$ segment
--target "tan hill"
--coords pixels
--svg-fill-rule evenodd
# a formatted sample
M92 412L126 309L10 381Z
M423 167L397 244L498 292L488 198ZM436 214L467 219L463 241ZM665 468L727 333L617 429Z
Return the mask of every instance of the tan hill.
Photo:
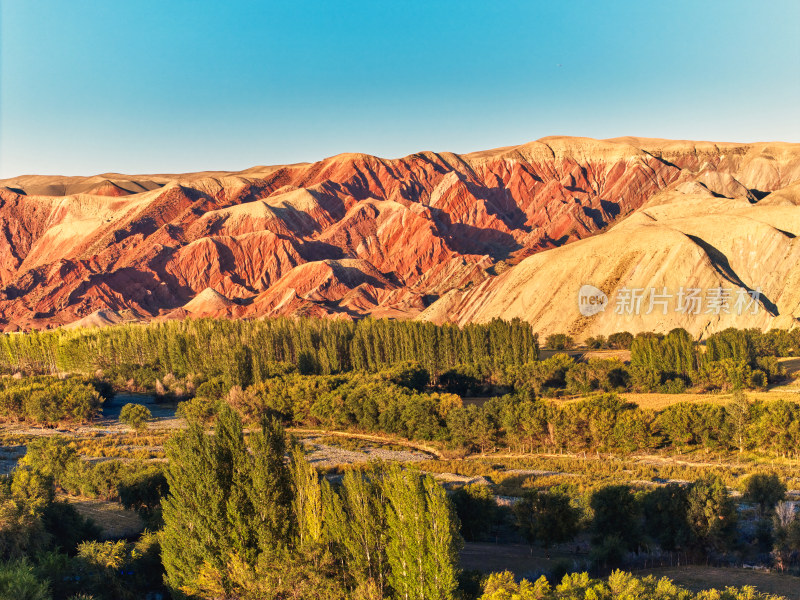
M211 315L224 311L233 305L231 301L221 294L211 288L206 288L183 306L183 310L194 315Z
M419 318L442 322L484 322L496 317L527 319L543 334L566 332L580 338L622 331L667 331L680 326L699 336L730 327L794 327L800 317L800 239L800 210L792 203L776 202L783 194L776 191L754 205L744 198L718 198L698 183L681 184L674 190L657 195L627 219L600 235L530 257L501 275L468 290L454 291L431 306ZM610 299L605 310L593 315L583 315L579 308L579 291L587 283L603 291ZM677 312L680 289L701 289L699 315L689 311ZM707 303L709 291L718 288L729 290L727 307ZM758 307L744 310L750 303L749 293L760 287ZM642 297L639 313L630 302L634 293ZM650 306L650 289L657 291ZM736 303L741 294L742 304L737 311Z
M117 314L135 314L139 318L175 318L210 314L235 318L295 314L356 318L366 315L458 321L521 316L543 331L568 330L584 335L637 326L606 314L588 320L575 318L574 286L591 282L612 294L622 285L722 284L762 287L767 295L764 314L751 320L760 327L789 322L796 313L791 287L800 169L800 145L780 143L738 144L625 138L610 140L554 137L518 146L465 154L423 152L395 160L360 154L343 154L314 163L252 168L238 173L207 172L178 175L100 175L92 177L23 176L0 181L0 329L46 328L63 324L116 322ZM722 317L684 324L697 333L729 322ZM663 328L684 322L672 314L656 322L650 314L645 326Z

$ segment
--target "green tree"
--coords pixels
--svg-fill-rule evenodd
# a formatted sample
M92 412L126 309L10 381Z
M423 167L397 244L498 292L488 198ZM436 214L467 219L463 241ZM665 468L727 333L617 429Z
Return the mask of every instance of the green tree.
M131 427L139 433L147 429L147 425L152 417L151 411L143 405L134 403L127 403L122 407L119 418L121 422Z
M644 530L646 534L660 545L663 550L672 551L685 547L691 541L691 530L687 521L688 503L687 489L677 484L671 483L665 486L655 488L644 494L641 503L644 520Z
M514 505L513 510L519 525L528 541L532 545L538 542L547 549L554 544L561 543L571 540L579 532L580 511L572 505L568 496L560 492L552 491L535 491L527 495Z
M494 525L498 514L498 507L491 489L487 485L471 484L460 488L453 493L451 498L461 526L461 534L470 541L477 541L485 537Z
M536 582L532 583L525 579L518 583L515 578L514 574L509 571L504 571L500 573L491 573L486 579L483 585L483 593L478 600L548 600L553 597L552 589L545 576L541 576Z
M618 349L630 349L632 343L634 338L633 334L626 332L619 332L608 335L608 344L612 347Z
M736 537L737 515L734 503L730 497L727 488L719 477L713 476L698 480L690 486L687 499L688 503L687 519L697 548L702 551L708 551L712 550L722 552L729 550L734 544Z
M429 476L422 477L417 473L391 466L385 475L384 484L386 489L388 538L387 555L391 571L390 582L397 598L405 600L448 600L452 598L457 586L458 560L461 539L458 533L458 523L451 505L443 489Z
M316 470L306 459L303 447L299 444L295 444L292 450L291 472L294 518L297 525L298 545L305 550L315 550L321 542L323 534L323 523L324 509L322 497L323 493L319 475Z
M386 518L386 504L385 487L381 483L383 475L380 466L374 465L366 474L351 470L345 473L340 490L337 494L328 486L323 486L323 504L325 508L325 524L328 537L335 545L342 558L343 570L347 579L352 578L357 587L368 589L374 587L380 597L384 597L388 586L389 568L387 557L388 529Z
M552 350L570 350L574 345L574 341L572 337L566 334L551 334L546 337L545 342L545 347Z
M285 446L283 431L275 420L264 420L261 431L251 435L251 451L245 446L241 420L231 408L223 406L212 437L196 422L170 441L167 452L169 493L162 501L164 528L161 533L162 554L167 584L174 593L191 595L199 593L210 582L216 582L228 591L231 581L226 566L233 557L252 568L262 555L280 556L285 552L292 530L290 477L284 460Z
M12 472L10 480L0 481L0 560L19 559L34 555L38 552L45 550L52 541L52 537L46 529L44 519L46 512L53 502L54 490L51 478L24 467L18 467Z
M50 600L51 596L48 583L37 578L32 565L27 560L0 563L0 598L12 600Z
M785 484L776 473L769 474L757 473L748 476L745 480L742 487L743 497L744 501L750 503L758 505L760 515L763 516L772 511L777 503L785 498L787 488Z
M48 436L35 439L28 444L25 456L21 459L20 464L38 472L46 477L50 477L57 483L61 480L70 465L79 459L74 446L69 444L64 436Z
M624 541L625 549L634 551L640 543L641 535L639 523L640 507L634 495L629 487L624 485L611 485L596 490L592 495L589 502L593 515L590 527L593 544L600 545L608 538L616 537Z

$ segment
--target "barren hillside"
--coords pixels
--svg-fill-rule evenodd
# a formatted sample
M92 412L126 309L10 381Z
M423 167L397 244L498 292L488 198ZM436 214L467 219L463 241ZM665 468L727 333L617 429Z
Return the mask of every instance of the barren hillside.
M316 163L253 168L237 173L210 172L181 175L101 175L90 177L25 176L0 181L0 323L5 331L68 324L105 324L125 320L198 316L247 317L294 314L356 318L367 315L459 322L518 317L532 322L540 332L567 331L583 336L620 330L667 329L680 325L697 334L727 326L791 326L800 315L800 277L794 267L798 257L800 145L776 143L734 144L625 138L604 141L582 138L547 138L524 145L462 155L426 152L391 160L360 154L339 155ZM763 290L758 315L682 314L617 315L613 309L620 288L682 287ZM611 298L604 313L585 318L578 312L577 293L583 284L595 285Z

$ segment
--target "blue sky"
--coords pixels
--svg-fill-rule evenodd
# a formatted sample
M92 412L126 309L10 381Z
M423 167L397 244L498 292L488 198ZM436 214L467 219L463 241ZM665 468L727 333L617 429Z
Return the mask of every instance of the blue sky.
M578 135L601 138L629 135L722 141L800 140L800 1L651 1L448 2L328 1L310 2L40 0L2 0L0 19L0 178L28 173L69 174L172 172L243 169L255 165L309 161L353 150L395 158L420 150L470 151L521 143L549 135Z

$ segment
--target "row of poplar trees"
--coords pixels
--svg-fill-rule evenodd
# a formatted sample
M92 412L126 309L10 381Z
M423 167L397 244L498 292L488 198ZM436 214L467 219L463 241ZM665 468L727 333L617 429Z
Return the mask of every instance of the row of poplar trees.
M132 365L157 367L160 371L181 377L193 372L206 375L227 374L240 385L260 381L275 362L293 363L304 373L330 374L356 370L376 371L405 361L418 361L434 378L457 365L491 362L495 365L520 364L538 359L538 343L530 325L518 319L512 321L494 320L485 324L474 324L463 327L412 321L366 319L356 322L339 320L275 318L257 321L201 319L74 330L62 330L0 335L0 365L7 369L52 374L65 371L93 374L98 369L113 369Z
M373 466L365 471L348 471L335 487L319 476L299 445L292 445L288 463L285 435L277 421L264 419L260 430L245 437L240 419L231 408L223 408L212 436L205 433L199 424L192 424L169 443L168 494L162 501L164 524L160 537L167 584L175 595L202 598L274 598L314 596L320 598L396 598L406 600L432 600L452 598L457 586L457 560L461 541L457 519L444 490L430 477L395 466Z

